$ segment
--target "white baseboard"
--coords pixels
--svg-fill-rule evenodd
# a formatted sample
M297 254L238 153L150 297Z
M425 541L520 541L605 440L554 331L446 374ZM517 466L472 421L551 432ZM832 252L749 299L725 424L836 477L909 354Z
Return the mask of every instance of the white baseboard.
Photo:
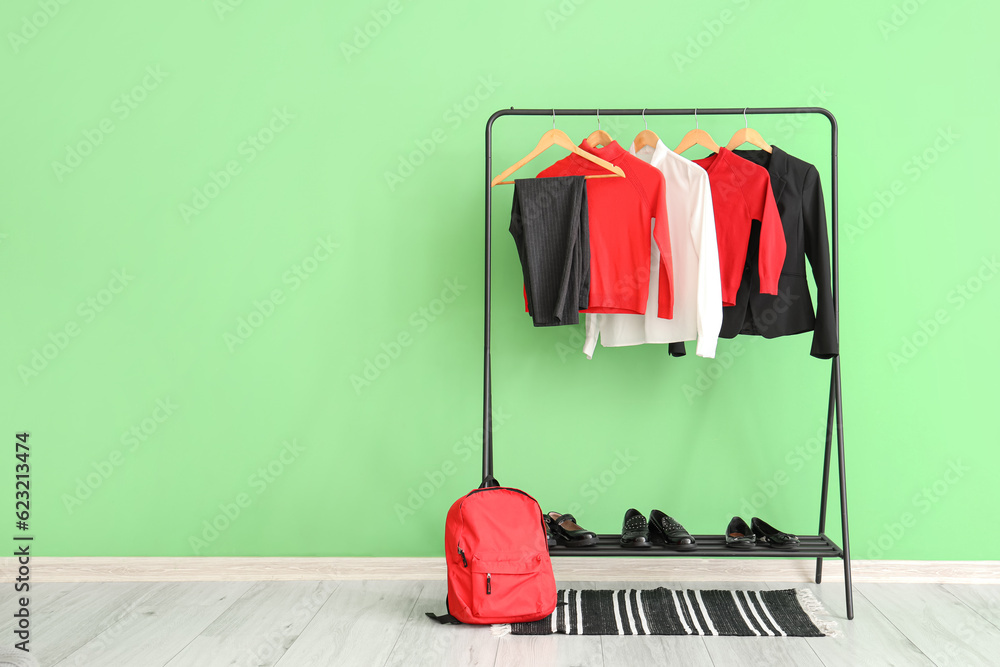
M33 557L30 562L32 582L70 582L336 580L445 580L446 572L444 558L389 558L199 557ZM557 581L700 581L813 582L815 567L814 559L717 559L560 557L552 559ZM852 564L853 582L1000 584L1000 561L914 561L854 560ZM824 564L824 582L843 582L843 562L839 559L825 559ZM17 576L17 561L10 557L0 559L0 582L9 583Z

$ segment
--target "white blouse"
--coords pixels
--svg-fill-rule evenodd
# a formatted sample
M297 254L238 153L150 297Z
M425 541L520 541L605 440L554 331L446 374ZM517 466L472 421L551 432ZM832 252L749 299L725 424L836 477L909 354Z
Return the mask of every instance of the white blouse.
M645 314L586 314L586 334L583 352L591 359L599 339L604 348L654 343L663 344L697 339L696 354L701 357L714 358L722 322L722 297L716 229L708 174L702 167L668 149L660 140L654 148L646 146L636 153L634 145L628 151L663 172L666 184L666 203L673 267L672 281L674 294L673 320L659 319L657 313L660 256L656 243L651 243L650 284Z

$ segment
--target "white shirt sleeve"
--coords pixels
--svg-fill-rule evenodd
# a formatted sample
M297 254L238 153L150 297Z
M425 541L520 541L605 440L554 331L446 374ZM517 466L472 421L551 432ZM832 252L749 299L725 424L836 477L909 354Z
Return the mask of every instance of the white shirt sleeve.
M696 206L692 216L691 232L693 241L699 257L698 267L697 306L697 323L698 337L696 349L697 356L714 359L723 318L721 280L715 220L710 184L706 174L706 178L700 178L697 187Z
M585 313L585 338L583 350L588 359L591 359L596 347L599 335L600 323L600 314Z

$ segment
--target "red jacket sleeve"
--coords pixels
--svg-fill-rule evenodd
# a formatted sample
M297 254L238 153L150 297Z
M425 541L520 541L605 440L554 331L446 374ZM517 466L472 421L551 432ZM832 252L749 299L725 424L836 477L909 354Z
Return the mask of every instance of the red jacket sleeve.
M672 319L673 309L673 284L672 255L670 243L669 226L665 197L666 185L662 173L657 170L658 179L653 190L652 212L653 224L653 238L660 252L660 259L658 273L658 308L657 317L665 319Z
M760 292L766 294L777 295L779 280L786 253L786 245L783 229L771 187L770 178L765 171L765 177L762 182L763 193L761 204L754 216L761 221L760 246L758 260L760 283Z

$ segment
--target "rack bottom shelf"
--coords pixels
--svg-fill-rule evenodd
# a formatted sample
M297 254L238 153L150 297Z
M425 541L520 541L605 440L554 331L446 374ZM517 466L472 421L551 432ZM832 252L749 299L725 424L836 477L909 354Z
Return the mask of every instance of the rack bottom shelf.
M738 549L726 547L724 535L694 535L697 542L696 548L691 550L679 550L660 545L654 545L644 548L627 548L620 545L620 535L614 534L599 535L599 542L593 545L578 547L560 546L550 547L549 552L551 557L562 556L675 557L704 558L709 557L733 557L737 558L758 557L797 558L843 558L843 550L825 535L798 536L800 541L798 549L793 551L776 549L758 545L751 549Z

